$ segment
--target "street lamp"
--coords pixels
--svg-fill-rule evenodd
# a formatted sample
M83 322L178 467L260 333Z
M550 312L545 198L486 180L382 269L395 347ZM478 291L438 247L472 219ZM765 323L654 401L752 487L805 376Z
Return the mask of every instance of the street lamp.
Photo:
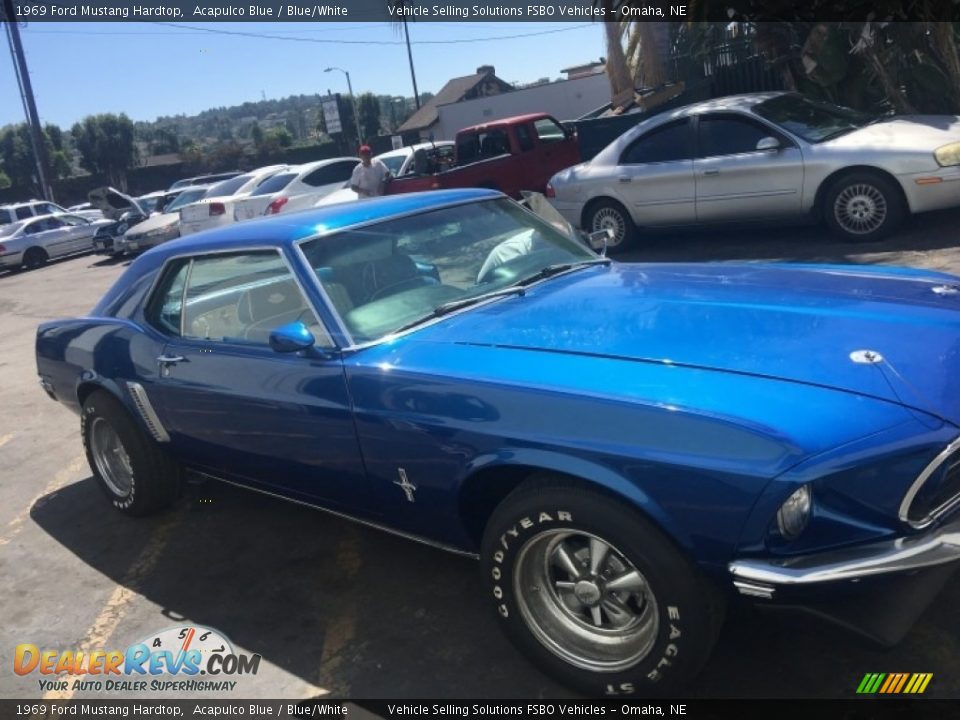
M345 74L348 86L349 93L354 116L358 143L363 144L363 140L360 128L359 120L358 109L354 96L349 72L338 67L329 67L324 70L325 73L335 70L339 71Z

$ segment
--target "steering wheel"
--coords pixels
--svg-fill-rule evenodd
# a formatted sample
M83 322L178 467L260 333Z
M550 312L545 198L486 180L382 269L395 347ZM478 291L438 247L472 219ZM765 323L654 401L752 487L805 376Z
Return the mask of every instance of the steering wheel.
M378 289L373 293L368 302L372 302L379 299L383 296L389 294L387 291L399 292L401 287L405 289L414 289L412 288L423 286L425 278L419 276L408 278L385 286Z

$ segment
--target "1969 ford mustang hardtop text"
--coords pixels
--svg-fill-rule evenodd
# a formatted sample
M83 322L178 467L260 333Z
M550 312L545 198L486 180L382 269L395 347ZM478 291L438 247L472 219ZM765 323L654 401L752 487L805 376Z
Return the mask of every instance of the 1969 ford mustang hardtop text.
M185 468L321 508L480 558L484 593L510 639L545 671L588 694L621 695L672 692L702 667L718 634L726 601L741 595L763 604L806 608L890 644L900 639L948 577L960 552L960 279L944 274L896 268L741 264L613 264L496 191L461 190L388 197L246 223L164 244L136 260L88 317L44 323L38 330L35 354L45 392L80 414L83 440L94 475L116 508L136 516L160 510L176 500Z

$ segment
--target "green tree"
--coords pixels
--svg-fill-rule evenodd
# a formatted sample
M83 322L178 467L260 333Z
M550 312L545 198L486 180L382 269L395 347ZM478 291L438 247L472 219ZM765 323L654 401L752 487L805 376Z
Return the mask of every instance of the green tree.
M101 114L86 117L83 121L74 125L71 132L75 144L80 155L81 166L91 172L106 175L112 184L116 185L122 189L126 189L126 171L136 164L138 157L134 136L134 124L126 114Z
M0 135L0 162L3 166L7 177L12 185L34 194L39 194L39 188L35 182L36 166L28 126L24 123L6 127ZM65 143L64 135L58 126L48 123L43 130L43 140L48 161L47 174L50 181L71 175L70 153Z
M271 143L283 148L291 146L293 142L293 136L287 128L283 127L278 127L273 129L266 135L265 142Z
M358 97L358 115L361 131L364 137L363 139L368 141L379 135L380 127L380 117L381 111L380 104L375 95L371 93L364 93Z
M258 148L263 144L264 140L264 133L261 127L258 122L254 122L251 131L251 137L253 141L255 146Z
M0 171L0 189L5 189L11 187L12 183L9 177L1 168Z

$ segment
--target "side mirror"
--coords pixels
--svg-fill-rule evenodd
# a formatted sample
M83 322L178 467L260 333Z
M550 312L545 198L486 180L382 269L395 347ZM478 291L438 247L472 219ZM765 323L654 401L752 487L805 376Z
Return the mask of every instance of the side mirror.
M588 241L591 248L600 252L601 256L606 256L608 242L614 238L614 232L612 228L607 228L600 230L591 232L587 236Z
M272 331L269 336L269 346L278 353L290 353L308 349L314 346L316 340L303 322L296 321L280 327Z
M767 136L758 141L756 148L757 151L776 151L781 148L781 144L779 140L771 136Z

